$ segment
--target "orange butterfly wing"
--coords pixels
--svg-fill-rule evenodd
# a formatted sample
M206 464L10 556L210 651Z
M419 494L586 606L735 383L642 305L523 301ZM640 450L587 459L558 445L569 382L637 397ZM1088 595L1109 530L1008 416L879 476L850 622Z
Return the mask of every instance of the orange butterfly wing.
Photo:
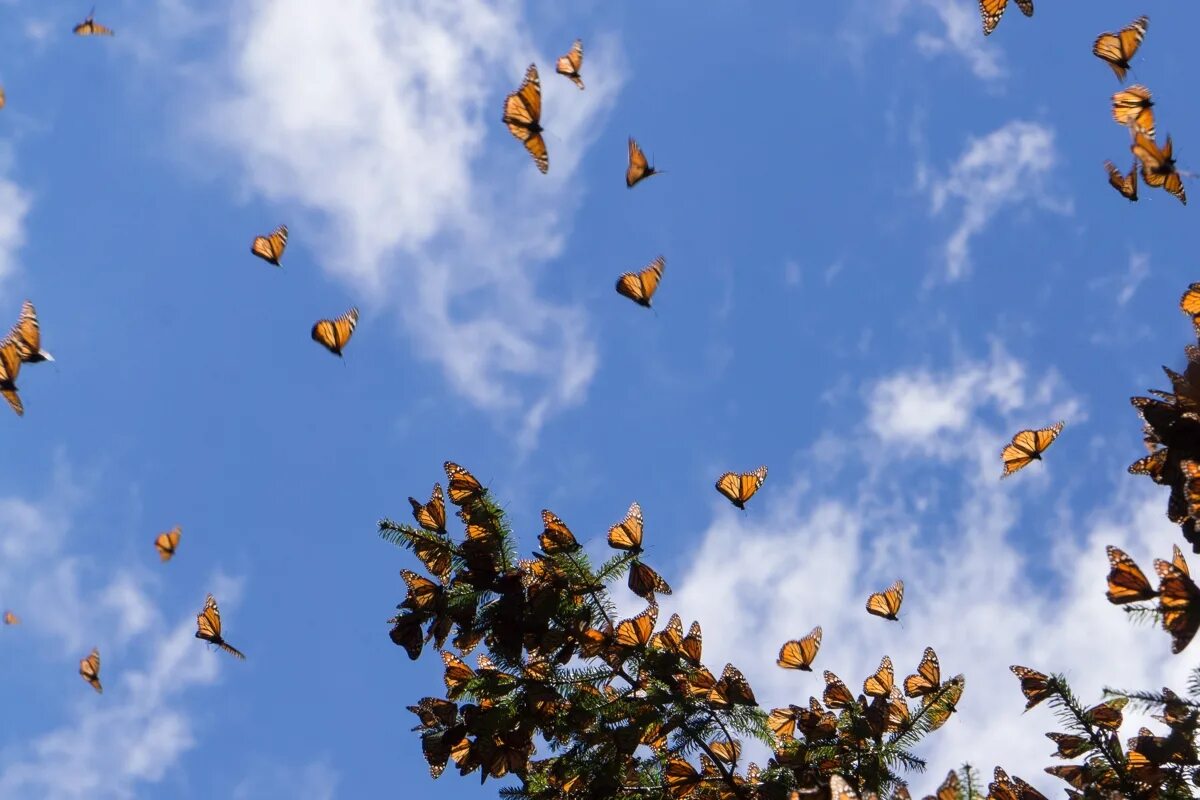
M777 665L786 669L796 669L806 671L811 671L811 665L819 650L823 634L821 626L816 626L810 633L798 640L787 641L781 648L777 660Z
M579 73L582 65L583 57L582 41L577 39L568 53L560 57L556 63L556 72L569 78L581 91L585 88Z
M540 123L541 109L541 94L540 81L536 65L530 64L520 88L506 97L502 120L507 126L511 134L521 141L534 160L539 170L545 174L548 170L548 155L544 140Z
M181 528L178 526L169 531L161 533L157 536L154 544L159 554L161 562L165 562L171 559L175 553L181 537Z
M659 256L642 270L636 273L626 273L620 276L616 283L616 291L644 307L651 307L651 300L661 280L665 265L665 257Z

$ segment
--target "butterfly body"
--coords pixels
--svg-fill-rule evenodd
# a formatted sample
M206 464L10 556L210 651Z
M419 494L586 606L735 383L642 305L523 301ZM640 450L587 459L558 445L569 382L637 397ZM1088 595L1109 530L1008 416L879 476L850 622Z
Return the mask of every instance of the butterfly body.
M84 21L74 26L73 31L74 35L87 36L103 35L110 36L114 35L111 29L94 21L94 7Z
M85 658L80 661L79 673L84 679L98 693L103 693L102 685L99 678L100 664L100 659L98 648L93 648L90 654Z
M629 136L628 143L628 163L626 175L627 188L631 188L641 181L656 174L661 174L654 166L650 165L643 151L633 138Z

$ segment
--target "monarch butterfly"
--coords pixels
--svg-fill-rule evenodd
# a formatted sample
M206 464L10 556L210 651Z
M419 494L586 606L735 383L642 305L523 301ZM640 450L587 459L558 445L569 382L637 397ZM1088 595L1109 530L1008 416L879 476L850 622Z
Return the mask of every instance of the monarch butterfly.
M1180 308L1182 312L1192 317L1194 326L1196 326L1200 317L1200 282L1193 282L1183 294L1180 299Z
M94 21L94 6L84 21L74 26L73 33L82 36L104 35L113 36L113 31L109 28Z
M1122 604L1153 599L1158 593L1138 566L1124 551L1112 546L1107 546L1106 551L1110 565L1110 571L1107 577L1108 588L1106 596L1112 604Z
M1121 699L1100 703L1084 711L1084 717L1095 726L1111 731L1118 730L1123 723L1123 715L1121 709L1125 703Z
M1094 745L1087 737L1062 733L1048 732L1046 736L1056 743L1058 750L1053 754L1059 758L1072 759L1092 749Z
M911 698L925 697L934 693L941 687L940 670L940 665L935 651L930 647L926 647L921 661L918 666L917 672L905 678L904 683L904 690L906 695Z
M994 800L1049 800L1045 796L1029 784L1018 777L1010 778L1003 769L997 766L994 771L994 781L988 785L988 797ZM1046 772L1054 774L1057 767L1047 768Z
M1027 700L1026 711L1032 708L1055 693L1056 689L1055 679L1033 669L1018 665L1011 665L1010 670L1020 679L1020 688Z
M741 741L736 739L729 740L715 740L709 744L709 748L717 759L728 764L733 764L740 760L742 745Z
M458 717L458 708L456 703L434 697L423 697L417 705L407 706L407 710L417 715L423 728L447 727L454 724Z
M758 705L752 689L742 672L728 662L724 668L721 676L710 695L710 701L719 706L736 705Z
M548 555L565 552L572 552L579 549L580 545L573 534L561 519L548 510L542 510L542 517L544 529L538 538L542 551Z
M798 640L790 640L781 647L777 660L777 665L782 668L811 671L811 664L819 650L823 634L821 626L816 626L805 636Z
M1023 430L1014 435L1010 444L1004 446L1001 452L1004 470L1002 478L1014 473L1029 464L1033 460L1041 460L1041 455L1057 437L1065 424L1060 421L1049 427L1036 430Z
M653 599L655 593L666 595L672 594L672 590L669 584L657 572L647 565L639 561L634 561L631 567L628 578L628 588L635 594L644 599Z
M20 618L10 610L5 610L3 617L3 621L5 625L15 625L20 623Z
M829 790L831 800L860 800L859 796L850 784L840 775L835 774L830 777ZM861 800L878 800L878 795L872 792L862 796Z
M871 593L866 603L866 610L871 614L893 621L897 621L904 593L904 585L902 580L897 580L888 588L880 592Z
M1007 7L1008 0L979 0L979 5L982 18L984 36L990 35L996 28ZM1016 0L1019 8L1025 16L1030 17L1034 14L1033 0Z
M400 606L415 611L421 611L434 610L442 596L442 587L433 581L408 569L403 569L399 572L407 587L407 596Z
M663 780L668 793L673 800L681 800L693 794L703 781L696 769L685 758L671 757L667 762L663 772Z
M1149 22L1148 17L1142 16L1117 33L1105 32L1096 38L1092 51L1094 55L1108 63L1119 81L1124 82L1129 66L1129 62L1138 49L1144 38Z
M438 533L446 533L446 518L443 491L440 483L435 483L429 502L424 505L411 496L408 498L411 506L414 519L423 529Z
M244 654L227 643L222 637L222 629L220 615L216 600L211 593L206 596L205 606L197 616L197 630L194 637L212 643L239 659L245 660Z
M18 416L23 416L24 411L22 403L18 395L18 391L15 381L22 363L19 346L9 338L0 341L0 393Z
M93 648L90 654L85 658L80 661L79 673L84 679L88 683L99 693L103 692L102 686L99 678L100 666L100 658L98 648Z
M581 91L585 88L579 73L583 59L583 49L581 39L576 39L568 53L558 58L556 65L556 72L569 78Z
M483 496L484 489L480 483L472 474L462 467L450 461L446 461L443 466L448 478L448 490L451 501L458 506L462 507L472 504Z
M341 357L343 349L350 339L355 329L359 316L357 308L353 307L344 314L332 320L324 319L320 320L313 325L310 337L336 355Z
M281 266L280 261L286 247L288 238L288 226L280 224L276 229L266 236L257 236L253 239L250 251L255 255L276 266Z
M395 645L403 647L411 660L417 660L422 652L424 641L424 636L421 617L415 614L410 613L401 615L388 620L393 623L393 627L389 632L389 637Z
M613 640L617 646L631 648L643 647L649 642L656 622L659 609L656 603L651 602L646 609L634 617L620 621L616 627Z
M1175 564L1160 560L1154 560L1155 569L1160 579L1159 596L1163 628L1172 636L1172 652L1177 655L1188 645L1200 627L1200 591L1184 569Z
M1149 89L1141 85L1134 85L1114 93L1112 97L1112 116L1118 124L1128 127L1134 132L1141 132L1152 138L1156 134L1154 115L1151 109L1154 104Z
M507 126L511 134L522 142L541 172L545 174L548 170L548 154L542 134L543 129L540 124L541 110L541 90L538 72L535 64L530 64L526 72L524 80L518 90L507 95L502 120Z
M422 562L432 575L444 580L448 577L452 564L452 550L449 542L427 538L413 538L408 538L414 553Z
M172 530L158 534L154 542L156 548L162 562L169 561L175 553L181 537L181 526L176 526Z
M929 722L931 731L940 728L956 710L957 705L961 698L965 685L965 678L960 674L949 679L943 687L943 691L937 696L936 700L928 701L932 706L927 713L926 717Z
M1149 186L1163 188L1186 205L1186 195L1180 174L1176 171L1171 137L1168 136L1164 147L1160 150L1153 139L1141 133L1135 133L1134 143L1130 146L1133 153L1142 163L1142 180Z
M1137 191L1138 187L1137 174L1137 164L1136 160L1127 176L1123 176L1111 161L1105 161L1105 165L1108 175L1109 183L1123 196L1133 202L1137 201Z
M15 344L22 363L36 363L44 361L54 361L53 356L40 348L40 331L34 306L29 300L25 300L18 320L11 330L7 338Z
M628 138L628 164L626 174L626 187L631 188L642 180L658 173L655 167L649 164L644 153L633 137Z
M864 681L864 694L873 697L887 697L891 694L894 683L894 668L890 657L884 655L876 671Z
M442 656L445 667L444 680L447 690L447 698L451 700L455 699L465 690L468 683L476 677L475 671L459 658L447 651L443 651Z
M952 769L937 790L933 800L959 800L960 794L960 781L957 773Z
M635 501L630 505L626 517L620 522L609 528L608 535L608 543L613 549L626 550L636 555L642 553L642 547L644 523L640 505Z
M638 273L631 272L622 274L616 282L616 291L620 294L629 298L638 304L645 307L651 307L651 300L661 280L665 265L665 257L659 256Z
M739 473L728 472L720 476L715 483L716 489L730 500L736 508L744 510L744 504L756 493L763 483L767 474L767 466L761 466L754 471L747 473Z
M823 695L822 700L828 708L833 709L845 708L855 703L854 697L841 679L829 670L824 670L823 675L826 685Z

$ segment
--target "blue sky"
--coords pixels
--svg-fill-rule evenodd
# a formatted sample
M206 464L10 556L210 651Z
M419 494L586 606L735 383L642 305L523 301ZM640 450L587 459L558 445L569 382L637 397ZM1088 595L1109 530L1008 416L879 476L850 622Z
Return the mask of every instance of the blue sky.
M376 520L407 517L407 495L425 497L447 458L469 467L506 504L531 551L541 508L551 508L600 554L603 533L637 499L646 513L649 560L677 589L663 608L702 620L708 662L736 661L767 706L806 700L820 680L775 669L778 645L823 624L822 665L854 684L888 652L906 674L931 644L948 672L968 675L962 713L930 742L928 791L958 762L1003 766L1046 789L1048 715L1025 714L1008 663L1069 672L1080 687L1184 685L1162 632L1132 627L1103 600L1104 544L1118 544L1146 566L1178 537L1161 516L1166 499L1123 471L1143 450L1128 396L1163 383L1158 364L1179 364L1191 327L1174 305L1191 280L1187 208L1149 188L1133 206L1107 187L1102 162L1130 163L1127 134L1110 121L1107 99L1119 84L1089 50L1094 37L1146 12L1152 23L1131 77L1154 90L1159 134L1172 133L1182 170L1200 145L1187 53L1199 13L1164 3L1041 4L1032 20L1013 9L984 41L974 0L735 4L485 3L480 0L105 2L95 14L118 35L89 41L69 35L88 8L4 1L0 79L0 317L34 300L54 363L30 366L19 376L26 417L0 417L7 456L0 464L0 602L24 619L0 633L5 722L0 732L0 797L309 798L495 796L451 772L429 782L406 704L441 688L439 664L409 661L386 637L410 556L376 539ZM501 105L532 60L541 68L551 173L543 177L499 121ZM1046 461L1001 484L998 449L1014 430L1062 418L1068 425ZM668 266L652 314L614 294L613 279L664 254ZM357 304L363 314L343 365L308 339L311 323ZM249 656L242 664L193 640L194 616L211 590L220 601L228 639ZM743 516L711 489L717 474L763 464L771 474ZM864 596L899 577L909 585L903 628L862 613ZM250 239L285 221L292 232L282 271L249 256ZM627 191L622 180L629 134L666 173ZM552 71L576 36L585 40L584 93ZM80 681L75 666L94 644L102 650L103 697ZM162 566L150 545L156 532L183 525L178 557Z

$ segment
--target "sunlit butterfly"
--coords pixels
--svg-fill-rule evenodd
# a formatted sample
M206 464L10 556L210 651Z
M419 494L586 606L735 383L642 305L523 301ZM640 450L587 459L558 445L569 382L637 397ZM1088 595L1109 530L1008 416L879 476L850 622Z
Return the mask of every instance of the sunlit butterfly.
M100 658L98 648L93 648L90 654L80 661L79 673L84 679L88 683L100 694L103 690L99 677L100 669Z
M628 143L628 163L626 175L627 188L631 188L643 179L659 173L654 166L649 164L643 151L633 138L629 136Z
M644 523L640 505L635 501L630 506L624 519L611 527L608 532L608 544L615 549L625 550L637 554L642 552L642 547Z
M444 464L444 469L448 478L448 493L452 503L461 507L465 507L474 503L483 496L484 488L474 476L464 468L447 460Z
M1158 594L1138 565L1124 551L1112 546L1107 546L1106 551L1110 565L1110 571L1107 577L1108 588L1106 596L1112 604L1122 604L1152 599Z
M584 84L580 76L580 71L583 60L583 48L581 39L576 39L568 53L558 58L556 65L556 72L572 80L579 89L584 89Z
M1142 178L1147 186L1162 188L1186 205L1186 194L1181 175L1176 169L1171 136L1167 137L1165 144L1160 150L1154 140L1142 133L1135 133L1134 142L1130 149L1142 164Z
M651 307L651 302L661 280L665 265L665 257L659 256L643 269L637 272L630 272L622 274L616 282L616 291L644 307Z
M881 660L877 670L864 681L863 693L872 697L887 697L891 694L894 683L894 672L892 660L886 654Z
M429 502L423 504L412 497L408 498L411 506L414 519L423 529L433 532L446 533L446 516L443 492L440 483L435 483Z
M162 562L169 561L175 553L181 537L181 527L177 526L169 531L159 533L154 542L155 547Z
M905 693L910 698L924 697L934 693L941 687L940 670L940 665L935 651L930 647L926 647L921 660L915 673L906 677L903 684Z
M672 590L669 584L654 569L640 561L633 561L628 577L628 588L635 594L645 599L652 599L655 594L671 595Z
M1008 5L1008 0L979 0L979 6L982 19L984 36L990 35L996 28ZM1025 16L1030 17L1034 14L1033 0L1016 0L1018 6Z
M657 604L651 602L648 607L636 616L619 622L616 627L613 637L614 643L620 647L635 648L645 646L649 641L653 632L659 610Z
M1162 626L1172 637L1172 652L1177 654L1187 647L1200 627L1200 590L1188 575L1186 568L1182 569L1176 564L1156 559L1154 564L1160 583L1158 587Z
M35 363L54 360L52 355L41 348L40 329L35 308L30 300L24 300L18 321L11 330L7 338L15 344L22 363Z
M1023 430L1014 435L1010 443L1002 448L1001 455L1004 471L1002 477L1006 477L1025 467L1034 460L1041 460L1041 454L1055 441L1065 424L1060 421L1046 428L1034 430Z
M222 636L222 625L219 611L216 600L211 593L206 596L205 606L197 616L197 629L195 637L209 642L216 645L221 649L240 659L245 659L244 654L226 642Z
M1139 48L1148 27L1148 17L1142 16L1116 33L1105 32L1096 38L1093 47L1093 54L1107 63L1113 71L1119 81L1123 82L1129 67L1129 62Z
M1109 182L1122 196L1133 202L1137 201L1138 175L1138 165L1135 161L1128 175L1123 175L1111 161L1105 161L1105 167L1108 174Z
M800 639L787 641L781 648L777 660L777 665L783 668L811 671L811 665L820 648L822 637L822 630L821 626L816 626L806 635Z
M1140 132L1152 138L1157 134L1152 108L1154 104L1150 90L1142 85L1132 85L1127 88L1116 92L1112 96L1112 115L1115 122L1128 128L1133 132Z
M506 96L502 120L514 137L521 141L541 172L545 174L548 170L548 154L542 134L543 130L540 124L542 99L541 94L540 81L536 65L530 63L520 88Z
M829 709L840 709L854 704L856 700L846 685L839 677L829 670L824 670L823 675L826 685L822 700Z
M0 393L18 416L23 416L24 412L23 404L18 395L18 389L15 382L22 364L19 347L10 339L0 340Z
M720 476L715 483L716 489L729 500L736 507L744 510L745 504L758 490L765 480L768 471L766 466L761 466L755 470L747 473L727 472Z
M311 333L311 338L339 357L353 334L359 318L359 311L353 307L345 313L334 319L321 319L312 326Z
M288 239L288 229L286 225L281 224L273 231L265 236L257 236L252 240L251 253L276 266L281 266L280 260L286 247Z
M904 585L902 580L897 580L889 587L883 591L872 593L866 603L866 610L871 614L893 621L898 620L898 614L904 597Z
M567 552L568 553L577 550L580 546L574 535L561 519L548 510L542 510L542 517L544 528L539 537L539 543L543 552L548 555Z

